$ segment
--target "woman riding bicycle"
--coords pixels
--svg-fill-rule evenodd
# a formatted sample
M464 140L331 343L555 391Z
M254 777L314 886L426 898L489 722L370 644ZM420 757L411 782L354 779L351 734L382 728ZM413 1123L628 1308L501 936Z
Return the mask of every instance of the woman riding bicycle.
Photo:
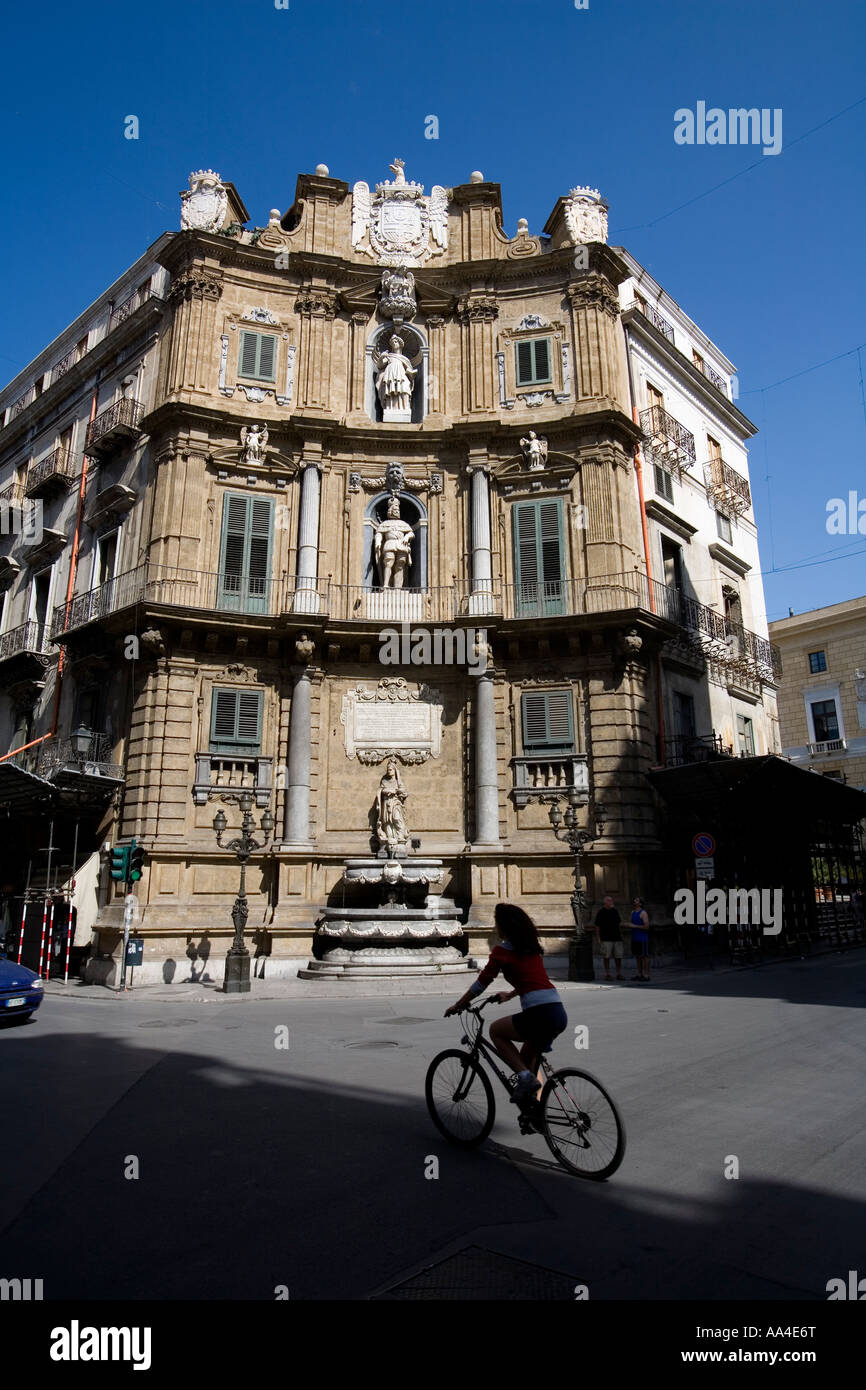
M533 1098L540 1084L536 1074L540 1053L551 1050L552 1042L567 1026L567 1016L558 993L549 978L542 962L543 948L532 920L520 907L507 903L499 903L493 912L498 941L477 980L456 1003L446 1010L446 1017L464 1010L475 997L483 992L500 971L513 989L511 993L502 992L495 996L499 1004L520 996L522 1012L495 1020L490 1027L490 1036L496 1051L517 1074L518 1078L513 1099L519 1101ZM514 1044L516 1040L524 1044L519 1051Z

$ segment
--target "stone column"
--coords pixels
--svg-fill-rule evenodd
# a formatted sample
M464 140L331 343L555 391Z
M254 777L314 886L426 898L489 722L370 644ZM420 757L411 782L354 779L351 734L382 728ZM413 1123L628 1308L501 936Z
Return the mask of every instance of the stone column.
M301 318L299 386L298 408L325 410L329 408L332 377L331 362L333 323L337 308L336 295L331 288L320 286L307 286L299 292L295 306Z
M429 338L429 351L428 366L429 370L428 393L428 411L432 414L446 412L446 390L444 344L444 318L439 315L427 316L426 322Z
M476 677L475 722L474 732L475 750L475 789L476 811L475 842L481 844L499 844L499 800L498 789L494 686L492 673L488 671Z
M349 410L353 412L365 412L366 366L366 341L370 320L369 315L364 312L354 312L351 317L350 354L349 368L350 374L350 387Z
M492 567L489 480L489 466L486 460L471 460L468 467L472 482L471 506L472 582L470 612L480 614L490 612L493 606L489 597L492 593Z
M290 715L287 779L284 826L284 842L293 845L310 844L311 731L311 672L309 667L296 668Z
M617 403L622 409L625 398L620 381L618 331L619 304L617 290L603 274L587 271L578 276L568 289L567 294L571 305L574 331L574 388L576 401L604 399Z
M320 465L316 460L302 460L300 512L298 533L297 580L293 606L295 612L315 613L319 611L318 576L318 545L320 502Z
M211 347L215 330L214 315L215 307L222 294L222 274L217 266L197 264L188 266L173 277L168 295L174 307L174 314L166 393L170 394L180 391L208 391L212 389L210 374L212 368Z
M493 411L495 407L493 325L498 315L498 306L494 296L469 294L461 303L460 307L464 336L464 411L468 413Z

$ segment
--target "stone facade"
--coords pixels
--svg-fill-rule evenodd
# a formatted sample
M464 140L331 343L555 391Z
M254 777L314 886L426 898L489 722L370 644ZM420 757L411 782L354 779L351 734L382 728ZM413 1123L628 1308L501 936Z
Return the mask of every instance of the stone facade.
M106 698L92 716L109 738L124 780L99 828L100 843L134 836L147 847L147 869L138 889L147 979L187 978L186 958L219 976L239 874L235 858L217 847L211 820L219 807L236 826L241 786L276 817L273 841L248 865L249 937L259 973L293 973L311 954L320 906L338 900L344 858L370 853L371 814L386 752L396 749L408 793L407 818L421 854L445 861L444 895L464 909L470 951L483 951L497 900L518 899L540 924L549 950L564 950L573 931L571 858L549 828L549 802L579 787L582 824L605 823L583 857L589 907L610 891L622 902L638 892L662 915L667 881L658 806L645 774L659 756L658 655L682 636L682 615L648 572L635 460L641 433L632 398L620 296L632 268L601 239L581 245L579 234L606 235L606 207L590 189L559 199L541 237L503 231L499 186L482 178L427 194L394 163L395 180L352 188L323 169L299 178L293 207L250 232L238 194L211 171L198 171L184 200L183 229L154 248L164 285L138 436L117 446L91 490L136 479L109 576L97 570L98 534L86 528L54 584L52 634L67 671L60 717L72 728L81 673L97 670ZM404 586L383 587L373 539L393 498L412 536ZM122 916L122 894L104 875L94 978L112 978ZM387 677L419 708L436 692L437 741L423 722L377 712L376 690ZM409 383L408 418L396 420L383 386L391 335L397 333ZM1 396L0 477L28 461L28 439L6 437L17 381ZM388 632L412 642L426 631L434 642L417 661L382 662ZM373 707L356 748L347 741L346 708L356 698ZM450 633L452 661L434 643Z
M784 755L798 764L866 792L866 598L861 597L772 621L769 633L782 652L784 674L779 689L779 715Z

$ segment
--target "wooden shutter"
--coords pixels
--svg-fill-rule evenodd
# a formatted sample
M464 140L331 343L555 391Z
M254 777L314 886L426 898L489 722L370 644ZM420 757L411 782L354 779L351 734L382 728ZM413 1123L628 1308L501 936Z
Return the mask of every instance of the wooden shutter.
M249 612L263 612L269 609L269 581L273 504L271 499L246 497L236 494L227 494L224 500L222 541L219 584L219 607Z
M211 744L215 751L258 752L260 748L263 696L263 692L237 689L214 689L212 697L211 730Z
M535 352L535 372L534 381L539 382L545 382L550 380L550 361L549 340L545 338L536 340L534 344Z
M514 517L515 571L517 583L522 586L537 583L539 576L539 558L537 540L537 503L532 502L514 504Z
M516 344L517 379L518 385L532 384L533 379L533 346L531 341L523 341Z
M572 694L568 688L546 692L527 692L522 696L523 742L525 751L542 750L554 752L573 751L574 743Z
M270 554L271 520L272 502L268 499L250 498L248 566L249 589L251 596L260 597L266 594L267 588Z
M258 335L259 341L259 359L257 376L264 380L274 380L275 374L276 338L271 335Z
M558 584L562 579L560 511L560 505L557 499L537 502L541 577L546 584Z
M564 611L562 512L559 499L514 504L513 510L514 564L517 592L517 616L554 615Z
M250 331L242 330L240 340L239 363L238 371L240 376L249 377L255 377L257 373L258 343L259 335Z

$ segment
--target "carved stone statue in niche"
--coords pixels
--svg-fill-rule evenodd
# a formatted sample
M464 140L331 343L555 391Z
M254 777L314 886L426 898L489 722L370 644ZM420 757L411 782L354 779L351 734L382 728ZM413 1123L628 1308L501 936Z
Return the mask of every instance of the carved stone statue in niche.
M399 499L394 495L389 501L386 518L376 528L374 535L374 556L379 573L381 587L399 589L403 587L405 574L411 563L411 547L414 536L413 527L401 520Z
M381 778L377 800L377 820L376 833L380 849L386 849L389 857L393 858L397 853L407 845L410 837L405 818L403 804L408 796L395 758L391 757L388 762L386 772Z
M519 441L530 472L544 469L547 461L548 443L547 438L539 438L534 431L530 430L528 436Z
M403 352L404 340L394 333L389 340L389 350L382 352L374 350L373 359L378 372L376 379L376 387L383 410L384 421L410 421L412 391L417 369Z
M241 441L242 445L241 462L246 463L259 463L263 461L268 438L268 430L266 425L257 425L244 426L241 431Z

